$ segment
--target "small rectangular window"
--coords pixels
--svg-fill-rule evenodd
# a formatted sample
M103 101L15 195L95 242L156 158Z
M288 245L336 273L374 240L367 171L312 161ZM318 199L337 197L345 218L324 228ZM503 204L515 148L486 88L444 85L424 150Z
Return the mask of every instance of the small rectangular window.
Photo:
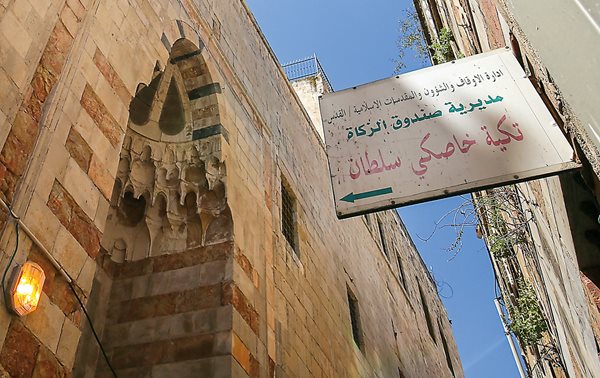
M282 180L281 191L282 200L281 213L282 233L289 244L296 254L298 254L297 241L296 209L296 205L294 197L291 194Z
M360 315L359 310L358 301L352 291L347 286L347 291L349 310L351 321L353 339L357 346L362 350L364 349L362 330L360 319Z

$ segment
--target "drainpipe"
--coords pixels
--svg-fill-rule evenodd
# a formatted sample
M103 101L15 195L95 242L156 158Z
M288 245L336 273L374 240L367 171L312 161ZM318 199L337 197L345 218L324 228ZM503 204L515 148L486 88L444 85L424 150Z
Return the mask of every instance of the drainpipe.
M494 302L504 330L505 336L506 336L512 352L513 357L517 366L521 378L527 378L522 366L521 361L517 352L513 339L509 330L505 323L503 315L500 304L498 298L494 298Z

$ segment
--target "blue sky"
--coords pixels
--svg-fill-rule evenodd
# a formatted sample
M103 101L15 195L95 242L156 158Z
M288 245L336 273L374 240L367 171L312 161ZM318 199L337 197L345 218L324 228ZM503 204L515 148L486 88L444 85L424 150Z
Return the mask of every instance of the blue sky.
M334 88L339 90L392 76L395 68L394 60L398 53L397 42L400 18L404 10L412 6L412 2L404 0L375 0L369 1L343 0L246 0L280 62L284 63L309 56L316 53ZM463 202L463 198L456 197L402 208L398 209L424 260L434 275L439 287L441 297L448 311L467 378L507 378L519 376L493 302L495 296L493 274L488 256L482 241L476 238L474 229L467 229L463 239L464 245L462 250L453 260L445 250L455 239L454 231L449 228L439 228L426 243L417 236L425 237L433 232L436 221ZM408 71L422 68L416 59L406 61Z

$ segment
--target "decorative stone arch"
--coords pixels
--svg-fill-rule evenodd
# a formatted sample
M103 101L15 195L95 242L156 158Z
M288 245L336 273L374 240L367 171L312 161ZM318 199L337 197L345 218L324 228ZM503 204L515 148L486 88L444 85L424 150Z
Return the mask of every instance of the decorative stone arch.
M176 21L176 30L169 29L162 39L164 43L177 36L170 48L169 58L164 68L157 61L150 83L140 83L130 105L129 121L122 149L110 211L101 245L115 261L133 261L168 253L177 253L194 247L231 240L232 221L226 197L225 166L221 154L223 142L227 143L227 133L220 118L221 88L219 83L215 82L205 59L204 45L187 23Z

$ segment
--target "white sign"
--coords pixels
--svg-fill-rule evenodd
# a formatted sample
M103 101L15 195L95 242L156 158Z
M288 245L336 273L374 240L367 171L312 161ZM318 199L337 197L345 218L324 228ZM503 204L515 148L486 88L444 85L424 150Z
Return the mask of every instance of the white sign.
M502 49L345 90L324 95L320 102L337 215L342 218L357 214L471 191L501 184L544 176L580 166L572 161L573 151L510 50Z

